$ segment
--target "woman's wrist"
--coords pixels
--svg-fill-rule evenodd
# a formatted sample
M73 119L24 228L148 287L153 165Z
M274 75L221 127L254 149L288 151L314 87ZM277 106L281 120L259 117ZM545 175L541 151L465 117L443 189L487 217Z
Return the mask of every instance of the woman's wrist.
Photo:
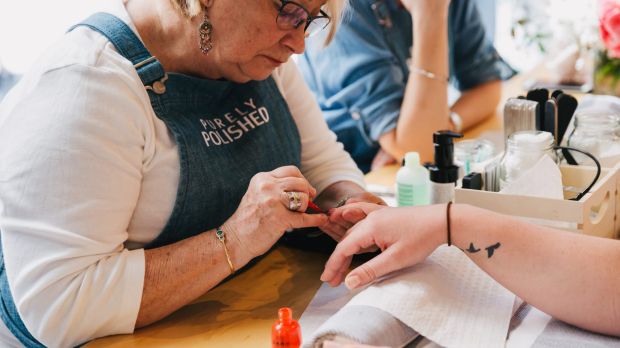
M431 206L426 206L431 209L427 212L423 213L425 218L425 224L428 224L428 231L430 231L430 235L428 239L433 247L435 249L443 245L447 245L448 239L448 221L446 217L447 208L447 204L438 204ZM455 205L453 204L451 208L451 215ZM452 222L450 220L450 228L453 229Z
M247 247L240 237L240 232L232 218L229 218L220 228L226 234L227 244L226 246L228 250L229 256L235 270L239 270L252 259L259 255L254 255Z
M466 204L452 204L450 211L450 234L451 244L463 250L467 248L470 242L472 242L471 229L468 227L476 223L476 215L478 215L480 209ZM447 243L447 221L444 241Z
M415 26L416 21L421 22L419 21L431 23L439 19L443 18L447 19L448 17L450 1L448 0L431 0L429 1L419 0L417 1L410 1L412 4L408 6L409 11L412 16L414 24Z
M412 13L421 9L430 8L434 9L438 7L448 7L451 1L452 0L398 0L403 7L408 11Z

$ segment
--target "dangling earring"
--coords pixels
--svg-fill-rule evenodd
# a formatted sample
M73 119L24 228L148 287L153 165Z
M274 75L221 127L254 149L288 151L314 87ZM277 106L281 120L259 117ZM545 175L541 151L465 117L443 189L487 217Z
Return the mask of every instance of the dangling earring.
M204 12L204 18L199 28L200 38L200 48L203 54L208 54L213 47L212 36L212 31L213 27L208 17L207 11L207 7L205 5Z

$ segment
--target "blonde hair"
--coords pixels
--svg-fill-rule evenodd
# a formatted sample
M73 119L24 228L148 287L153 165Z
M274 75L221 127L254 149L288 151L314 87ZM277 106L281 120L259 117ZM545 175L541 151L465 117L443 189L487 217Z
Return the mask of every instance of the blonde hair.
M327 7L327 12L332 19L326 39L326 45L334 38L335 34L348 0L328 0L326 5ZM174 7L178 10L185 16L189 18L192 18L200 14L203 6L201 0L170 0Z
M185 16L189 18L192 18L200 14L203 6L200 0L170 0L174 7L178 10Z
M327 45L331 42L335 35L339 24L342 19L343 14L347 5L348 0L328 0L327 7L328 13L332 18L328 34L325 41L325 45Z

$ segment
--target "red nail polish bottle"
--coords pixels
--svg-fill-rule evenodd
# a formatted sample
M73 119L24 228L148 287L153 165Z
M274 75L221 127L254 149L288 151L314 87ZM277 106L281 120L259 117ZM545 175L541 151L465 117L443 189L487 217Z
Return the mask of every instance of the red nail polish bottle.
M272 325L272 348L299 348L301 344L301 330L298 322L292 318L292 308L284 307L279 309L278 314L279 319Z

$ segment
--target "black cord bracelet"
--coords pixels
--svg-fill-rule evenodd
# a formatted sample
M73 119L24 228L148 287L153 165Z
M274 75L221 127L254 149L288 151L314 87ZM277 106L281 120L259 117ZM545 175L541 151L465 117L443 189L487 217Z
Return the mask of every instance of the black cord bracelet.
M450 246L452 245L451 240L451 234L450 215L450 210L452 203L451 201L447 203L446 213L447 229L447 245Z

